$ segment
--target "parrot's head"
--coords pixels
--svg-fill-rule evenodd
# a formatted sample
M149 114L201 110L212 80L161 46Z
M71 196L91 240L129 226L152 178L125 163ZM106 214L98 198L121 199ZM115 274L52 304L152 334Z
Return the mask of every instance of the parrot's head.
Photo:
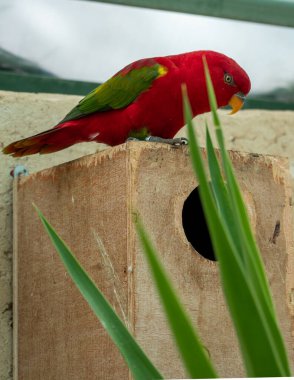
M206 51L202 53L206 58L210 72L216 95L218 107L230 105L232 108L231 114L234 114L242 108L246 96L249 92L251 87L250 79L244 69L232 59L222 54L211 51Z

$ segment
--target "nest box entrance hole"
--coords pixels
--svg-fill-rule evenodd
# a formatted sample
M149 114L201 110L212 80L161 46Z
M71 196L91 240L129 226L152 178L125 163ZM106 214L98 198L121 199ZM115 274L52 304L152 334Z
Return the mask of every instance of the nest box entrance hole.
M189 195L185 201L183 206L182 215L182 223L185 234L187 239L196 251L202 256L207 259L213 261L217 261L214 253L210 236L200 198L199 187L196 187Z

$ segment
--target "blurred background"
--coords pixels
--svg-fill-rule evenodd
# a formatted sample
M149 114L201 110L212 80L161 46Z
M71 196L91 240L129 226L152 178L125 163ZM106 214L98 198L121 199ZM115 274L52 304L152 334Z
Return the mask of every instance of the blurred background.
M279 25L269 25L257 22L239 21L229 19L111 4L95 1L43 0L0 0L0 89L22 91L85 94L97 84L106 80L122 67L135 60L146 57L174 54L195 50L206 49L214 50L224 53L233 58L247 71L252 81L252 92L246 107L253 108L294 109L294 31L285 15L289 14L289 9L283 9L283 3L291 4L293 17L293 1L256 0L248 11L249 16L232 5L232 18L258 19L263 13L267 19L261 21ZM119 3L128 3L149 4L154 7L154 3L163 4L165 8L173 8L174 0L166 1L161 0L125 1ZM222 9L216 7L222 2L216 0L208 2L212 6L205 9L206 14L222 15ZM281 3L280 7L268 17L262 4L271 6L276 3ZM201 1L195 0L201 10ZM181 0L184 5L189 1Z

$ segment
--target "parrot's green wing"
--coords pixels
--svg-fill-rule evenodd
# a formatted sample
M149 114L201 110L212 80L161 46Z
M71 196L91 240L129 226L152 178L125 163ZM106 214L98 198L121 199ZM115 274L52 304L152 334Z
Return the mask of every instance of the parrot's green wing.
M168 69L164 66L157 63L153 60L141 60L129 65L107 81L96 88L80 101L76 107L71 110L59 124L64 122L83 117L96 112L101 112L111 110L124 108L131 103L143 92L150 88L154 80L166 74Z

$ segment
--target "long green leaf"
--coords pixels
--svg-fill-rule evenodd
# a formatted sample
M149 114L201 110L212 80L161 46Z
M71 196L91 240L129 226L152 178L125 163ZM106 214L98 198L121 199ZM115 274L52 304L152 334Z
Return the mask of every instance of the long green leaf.
M236 250L236 246L233 242L233 237L226 228L227 224L223 219L223 214L220 214L213 197L204 168L204 167L197 138L194 133L191 120L192 116L191 110L186 93L183 91L185 120L188 128L189 143L193 167L200 184L200 194L214 249L220 265L222 283L229 308L235 325L247 370L248 376L289 376L289 370L276 355L276 348L273 341L273 335L269 332L269 328L275 330L275 321L271 318L271 323L267 323L265 316L260 307L260 303L255 290L248 281L248 275L245 269L244 262ZM218 117L216 114L215 120L217 123Z
M108 302L96 286L88 274L86 273L70 250L55 231L38 208L36 208L39 216L59 255L75 284L98 318L120 351L127 363L135 379L139 380L146 379L162 379L163 377L154 366L140 347L136 342L124 324L114 311Z
M223 179L220 166L215 153L209 131L206 124L206 143L207 155L212 186L214 197L216 201L220 215L223 221L226 225L226 230L229 229L232 235L232 241L236 246L237 251L242 249L241 242L238 238L238 233L231 207L232 207L226 185Z
M149 263L151 271L153 275L157 289L161 299L165 312L176 341L178 349L188 373L193 378L213 378L217 377L216 371L215 371L211 362L208 358L206 353L193 327L189 318L185 312L166 274L158 258L158 255L149 238L139 218L136 223L137 231L141 241L145 255Z
M253 266L256 268L248 271L248 275L253 276L253 280L255 284L256 291L264 293L264 298L273 312L273 306L268 285L259 252L251 228L246 208L237 182L234 175L232 165L227 152L225 148L225 144L220 121L217 111L217 104L212 82L205 57L203 57L203 61L207 86L209 100L217 139L220 149L224 171L228 185L228 190L232 206L232 216L234 216L236 232L242 248L238 252L244 256L244 249L246 252L245 257L247 260L247 265Z
M238 252L243 255L245 268L247 276L248 286L250 286L257 299L257 305L264 320L264 327L268 332L269 339L272 343L272 348L277 361L284 370L289 372L289 365L285 347L281 333L279 329L270 292L269 286L267 280L260 253L253 234L247 212L238 183L234 174L232 164L226 150L220 121L217 114L216 101L213 87L206 60L204 59L204 66L209 98L214 122L217 139L220 147L223 165L232 206L232 212L235 221L232 226L232 233L237 232L241 244L241 248ZM237 225L237 231L235 228Z

